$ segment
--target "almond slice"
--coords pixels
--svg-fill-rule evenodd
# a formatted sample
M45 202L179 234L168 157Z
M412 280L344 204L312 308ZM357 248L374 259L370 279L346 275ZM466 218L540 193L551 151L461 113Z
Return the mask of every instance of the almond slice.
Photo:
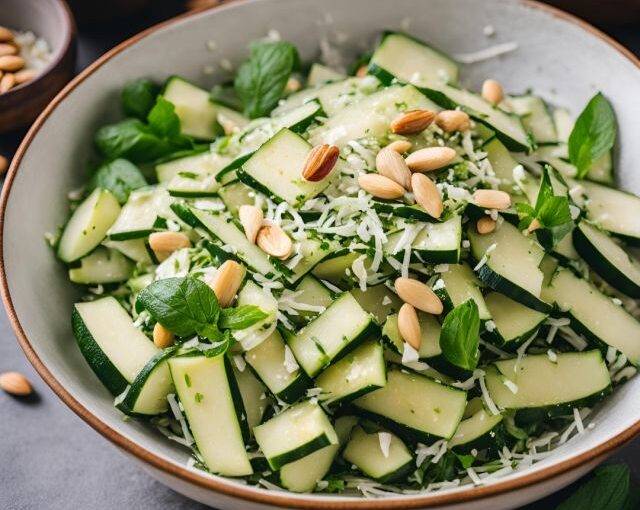
M443 203L439 192L434 181L425 175L418 173L414 173L411 178L412 189L417 203L431 216L436 219L441 217L443 210Z
M163 349L173 345L175 337L173 333L158 322L154 325L153 334L153 342L158 348Z
M408 303L404 303L399 310L398 319L398 330L403 339L417 351L420 349L421 343L421 329L417 313L414 307Z
M396 199L401 197L404 195L405 189L393 180L380 174L369 173L359 175L358 180L360 187L375 197L385 199Z
M397 152L388 148L384 148L376 155L376 168L378 173L393 180L407 190L411 190L411 172L405 162L404 158Z
M317 182L327 177L334 167L339 157L339 151L338 147L331 145L324 144L313 147L306 157L305 163L302 172L302 177L306 180L312 182Z
M245 267L233 260L227 260L220 266L210 282L207 282L216 295L220 306L223 308L230 306L238 291L241 285L245 275Z
M246 237L251 243L255 244L256 237L263 223L264 217L262 209L249 205L241 205L238 211L240 222L243 227Z
M496 105L502 101L504 97L503 87L499 82L493 79L489 79L484 81L481 94L483 98L491 104Z
M476 228L478 233L482 235L490 233L494 231L496 227L496 221L488 216L484 216L478 220L476 224Z
M391 130L394 134L407 135L416 134L421 132L429 126L433 121L436 115L433 111L422 109L417 109L404 112L393 120L390 125Z
M459 131L467 131L470 127L470 119L468 114L459 110L446 110L438 113L435 120L436 124L444 131L448 133Z
M153 251L160 260L166 259L170 254L179 249L191 247L191 243L188 237L183 232L164 231L152 233L149 237L149 245Z
M410 304L416 308L425 312L436 315L440 315L443 310L443 305L439 297L425 284L415 279L404 277L400 277L395 280L394 287L399 297L405 302Z
M0 375L0 388L9 394L17 396L29 396L33 391L32 387L29 381L25 376L18 372L6 372Z
M256 244L265 252L269 255L285 261L291 255L293 248L293 244L289 236L278 225L272 224L266 224L261 227L256 238Z
M430 147L415 151L406 158L406 162L408 166L412 171L423 172L433 171L441 168L449 164L455 159L457 155L456 151L448 147Z
M511 206L511 198L509 194L503 191L488 189L479 189L474 192L472 199L475 205L487 209L505 210Z

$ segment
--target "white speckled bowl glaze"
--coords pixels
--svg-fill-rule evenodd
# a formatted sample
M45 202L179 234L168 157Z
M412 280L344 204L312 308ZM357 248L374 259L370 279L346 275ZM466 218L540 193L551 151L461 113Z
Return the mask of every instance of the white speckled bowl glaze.
M2 286L4 302L19 340L28 358L61 399L90 425L145 466L154 476L181 493L222 509L254 509L280 506L302 508L468 508L497 510L514 507L543 496L577 479L638 432L640 425L640 378L633 379L604 403L592 417L596 428L574 439L531 468L478 488L461 488L438 493L374 500L268 491L186 468L187 452L139 422L122 420L106 390L102 387L80 355L70 330L70 309L77 294L43 240L43 233L54 230L66 217L66 192L84 182L87 161L92 151L91 135L97 127L118 117L118 93L125 82L144 75L161 81L171 74L182 74L206 87L225 77L221 72L206 76L202 68L226 58L236 63L245 55L248 42L274 29L298 45L305 60L317 57L320 37L334 38L338 32L349 36L346 48L353 55L370 47L380 29L403 27L450 54L474 51L500 42L517 41L519 49L502 57L463 67L462 82L476 89L485 77L497 77L509 92L521 92L530 87L555 104L567 106L576 114L596 90L602 90L611 100L617 114L620 132L616 162L619 183L626 189L640 193L640 174L635 167L640 158L640 145L634 140L640 128L640 70L633 56L595 29L554 9L533 2L501 0L400 0L389 2L366 0L256 0L235 3L177 19L145 32L115 48L75 79L51 104L31 129L15 158L2 194ZM489 39L482 33L486 24L495 27L496 34ZM216 40L217 51L208 51L206 41Z

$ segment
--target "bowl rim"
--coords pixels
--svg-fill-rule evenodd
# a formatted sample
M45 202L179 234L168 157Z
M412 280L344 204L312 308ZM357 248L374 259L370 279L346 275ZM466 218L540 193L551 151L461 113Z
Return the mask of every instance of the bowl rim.
M77 30L75 20L72 14L69 6L65 0L50 0L52 4L62 15L63 21L64 39L62 44L57 52L53 54L53 58L41 71L34 79L25 82L0 95L0 100L14 96L40 81L56 69L63 60L70 50L75 39ZM57 96L50 103L54 103ZM36 122L32 125L35 126Z
M63 88L40 114L25 136L12 160L0 197L0 293L11 326L26 357L44 381L63 402L85 422L107 439L128 453L166 475L172 476L205 489L250 502L281 506L287 508L322 509L335 509L358 508L377 509L422 508L440 505L455 504L489 498L541 483L569 472L591 461L595 463L602 460L640 433L640 419L612 438L579 455L564 460L535 472L524 474L520 477L458 491L376 499L356 498L341 499L311 494L306 495L264 490L256 491L253 487L236 484L222 477L214 477L204 472L200 473L167 460L122 435L89 411L55 378L33 348L21 324L13 304L7 278L4 254L4 231L6 212L11 189L22 159L37 134L50 115L65 98L90 75L115 56L149 35L185 19L204 15L213 10L224 10L237 4L245 4L264 0L223 0L220 4L208 9L186 12L150 27L122 42L104 54L82 71ZM520 5L545 12L550 15L573 24L603 41L640 69L640 59L624 46L589 23L556 7L542 3L537 0L516 0Z

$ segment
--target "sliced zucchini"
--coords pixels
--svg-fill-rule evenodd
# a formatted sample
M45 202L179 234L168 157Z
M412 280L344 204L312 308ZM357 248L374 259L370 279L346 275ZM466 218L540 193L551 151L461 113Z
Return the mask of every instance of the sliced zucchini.
M369 434L360 427L355 427L342 455L345 460L354 465L363 473L381 483L385 483L402 477L410 472L414 465L412 454L399 437L387 432L376 432ZM382 449L382 443L381 434L387 434L390 441L384 452Z
M443 385L428 377L401 369L395 368L387 372L387 384L382 388L361 397L353 402L359 412L392 430L409 441L431 442L436 438L450 439L455 432L464 412L466 403L466 392L450 386Z
M128 201L123 207L118 217L107 233L111 240L125 240L142 238L146 237L156 229L165 227L167 218L173 220L174 216L170 208L172 199L166 190L161 187L152 186L133 191L130 195Z
M380 388L386 384L386 372L382 346L377 341L371 340L362 344L325 370L316 379L316 386L323 390L322 400L328 404L334 404L352 400L362 395Z
M376 319L379 324L383 324L389 315L398 312L402 304L402 302L395 292L390 289L384 284L367 287L363 292L359 287L353 288L350 292L364 310L372 314Z
M317 484L328 472L340 447L340 444L331 444L312 453L298 460L282 466L279 472L279 477L281 485L285 488L291 491L300 493L313 491Z
M567 143L574 126L574 121L569 111L563 108L556 108L553 112L553 117L554 123L558 137L558 140L561 142Z
M111 393L115 395L121 394L147 364L159 351L150 339L139 329L135 327L131 318L114 297L106 297L97 300L75 304L72 316L72 325L74 334L81 352L94 372Z
M328 281L337 285L344 286L348 283L346 277L346 270L351 268L352 263L362 254L355 252L351 252L345 253L341 250L320 263L312 270L312 274L317 278Z
M589 402L593 403L609 391L611 382L608 370L600 352L596 350L591 351L558 353L556 361L551 361L547 354L527 355L520 360L514 359L496 361L486 372L486 385L492 400L500 409L538 408L571 404L575 406L581 403Z
M585 181L579 183L584 189L588 199L585 204L586 216L603 229L635 245L640 244L640 208L640 199L634 195L626 192L598 184Z
M245 184L238 180L234 180L224 185L218 190L218 194L229 212L237 217L238 215L238 209L243 205L254 205L255 201L255 191Z
M231 162L227 156L223 156L213 152L208 151L199 154L191 155L161 163L156 165L155 169L158 181L167 185L182 174L192 174L197 176L204 175L215 175Z
M343 74L327 66L317 63L313 63L310 69L307 80L307 85L310 87L314 87L329 82L338 81L346 78Z
M316 100L312 100L280 115L274 115L272 121L276 130L281 129L288 129L296 133L304 133L317 117L324 116L324 112L320 103Z
M461 217L457 215L441 223L425 223L411 245L412 252L416 253L419 261L430 263L451 263L455 264L459 262L462 237ZM399 244L403 236L403 230L389 235L388 240L383 249L388 254L399 258L403 257L404 250Z
M233 372L243 404L243 406L246 416L242 415L241 420L246 421L249 431L252 431L254 427L261 423L269 402L266 396L266 388L249 369L245 368L241 371L238 367L233 365Z
M268 289L261 288L252 281L247 281L239 293L237 301L238 306L253 305L261 309L268 316L249 327L241 330L235 330L232 334L234 339L240 343L245 350L250 350L256 347L268 337L270 333L275 327L277 319L278 304L276 299L271 294Z
M258 345L245 353L245 359L261 380L278 399L288 403L292 403L299 399L310 385L310 381L301 369L287 363L287 359L285 351L286 345L279 331L275 330L270 336Z
M469 417L467 417L461 421L455 433L448 443L448 447L456 453L465 454L469 453L472 449L481 450L488 448L495 450L495 446L497 441L497 435L502 433L503 423L502 425L503 414L492 415L483 408L476 411Z
M302 177L301 172L308 154L312 148L310 144L300 136L288 129L283 129L258 149L242 166L238 171L238 177L249 186L259 190L280 201L284 201L295 206L300 206L307 200L316 196L329 184L334 172L318 182L307 181Z
M416 204L409 204L396 201L389 201L378 199L373 199L372 204L373 208L380 214L389 214L393 216L401 217L419 221L430 222L434 221L433 217L427 213L423 207Z
M101 243L106 247L120 252L130 259L143 265L149 265L153 263L153 261L150 255L150 251L145 240L143 239L136 239L121 241L115 241L108 239Z
M418 311L418 317L421 328L421 342L418 352L420 359L427 359L436 357L442 353L439 342L441 327L435 316ZM402 355L404 350L404 342L398 328L398 314L396 313L387 317L382 330L382 334L385 345L397 354Z
M591 284L585 280L577 277L568 269L560 269L554 275L549 285L543 289L543 297L549 301L555 303L561 311L570 317L573 329L585 336L590 341L603 348L610 346L625 354L631 363L636 364L640 363L640 323L621 306L615 304L611 299L600 292Z
M448 270L439 275L445 285L434 292L441 298L448 311L470 299L474 300L478 308L480 320L490 320L491 314L486 305L481 290L481 283L471 269L465 262L461 264L453 264L448 267Z
M512 193L516 183L513 176L513 171L519 164L513 157L509 151L498 138L494 137L486 142L482 148L487 154L487 158L489 161L496 177L500 180L500 189L507 192Z
M543 275L538 267L544 255L544 251L540 245L532 239L524 236L517 228L503 220L492 233L481 235L471 226L468 230L468 235L471 245L472 256L478 261L487 260L476 270L480 279L489 287L524 305L539 311L545 312L550 307L540 297Z
M295 294L294 301L298 303L312 307L320 307L325 309L329 307L333 301L333 295L321 282L311 275L307 275L300 280L294 290ZM298 325L304 325L317 316L322 312L318 310L297 310L297 315L289 315L290 319Z
M176 113L180 120L181 133L201 140L212 140L222 132L217 121L218 110L215 104L210 101L210 94L206 91L177 76L172 76L166 82L163 93L163 97L174 105Z
M120 206L115 196L105 189L97 188L76 208L66 225L59 242L57 250L58 257L63 261L69 263L79 259L94 249L97 245L101 243L109 229L116 220L120 212Z
M547 105L543 99L537 96L527 94L520 96L510 96L507 100L508 104L516 114L521 116L525 129L531 133L534 139L538 144L553 143L558 142L558 136L556 131L556 127Z
M346 292L335 299L333 303L320 315L296 334L289 338L287 342L298 362L310 377L314 377L344 350L352 348L369 335L375 332L377 328L371 315L364 311L350 293Z
M77 267L69 269L69 277L72 282L82 284L104 284L124 281L130 278L134 268L134 264L118 251L102 247L98 247L91 253L80 260L80 267Z
M573 244L578 252L596 272L608 283L622 292L633 298L640 298L640 263L625 252L621 246L605 233L583 220L577 226L573 232Z
M245 442L248 438L248 429L245 421L241 420L244 410L229 360L223 355L211 358L200 356L182 356L171 358L168 362L174 384L199 452L210 471L226 476L246 476L253 472L245 447Z
M502 294L495 292L491 292L485 296L485 301L491 315L494 325L494 329L488 333L496 343L510 349L514 349L522 342L530 338L541 326L547 316L546 314L527 307L513 300Z
M340 248L339 244L331 240L326 240L313 237L311 237L296 242L295 256L290 260L282 264L286 269L282 271L287 281L291 284L295 284L315 267L319 263Z
M283 466L302 458L326 446L338 444L338 438L334 429L325 413L319 405L310 401L306 401L288 408L266 422L254 428L254 435L271 468L277 470Z

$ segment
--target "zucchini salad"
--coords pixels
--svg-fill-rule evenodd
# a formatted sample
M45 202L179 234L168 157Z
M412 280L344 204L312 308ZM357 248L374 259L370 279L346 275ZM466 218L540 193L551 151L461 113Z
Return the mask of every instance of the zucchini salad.
M459 63L404 32L384 32L375 47L346 70L302 63L293 44L271 38L254 42L230 82L206 90L176 75L159 84L144 78L125 85L120 100L126 119L100 128L95 135L96 156L87 185L70 193L71 213L67 224L48 240L85 297L72 308L72 326L80 350L125 417L144 420L190 452L188 466L275 490L359 494L369 497L422 493L462 485L481 485L530 466L576 435L590 434L592 407L635 374L640 355L640 264L630 252L640 243L640 199L615 187L612 154L616 137L615 113L604 95L598 92L575 117L532 93L508 95L497 80L487 79L478 93L461 87Z

